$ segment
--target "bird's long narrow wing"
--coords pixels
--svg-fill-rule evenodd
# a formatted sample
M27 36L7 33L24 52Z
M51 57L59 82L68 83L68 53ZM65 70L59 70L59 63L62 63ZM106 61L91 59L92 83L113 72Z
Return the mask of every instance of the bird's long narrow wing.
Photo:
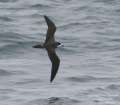
M54 23L46 16L44 16L46 22L48 27L47 33L46 37L45 44L50 43L54 43L55 41L54 34L56 30L56 27Z
M54 48L46 48L47 52L52 64L51 73L51 77L50 81L52 82L54 79L58 71L58 69L60 64L60 60L56 53Z

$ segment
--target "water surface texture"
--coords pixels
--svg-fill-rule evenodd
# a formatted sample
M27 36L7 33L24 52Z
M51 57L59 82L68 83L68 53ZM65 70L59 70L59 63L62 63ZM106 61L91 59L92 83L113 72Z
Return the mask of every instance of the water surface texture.
M0 0L0 105L119 105L120 103L120 0ZM59 56L61 60L61 63L58 74L51 85L50 81L51 63L49 59L45 50L41 49L33 49L32 46L40 42L45 40L47 26L44 19L44 15L49 16L55 23L57 27L57 30L55 34L57 40L61 42L64 46L59 47L56 51Z

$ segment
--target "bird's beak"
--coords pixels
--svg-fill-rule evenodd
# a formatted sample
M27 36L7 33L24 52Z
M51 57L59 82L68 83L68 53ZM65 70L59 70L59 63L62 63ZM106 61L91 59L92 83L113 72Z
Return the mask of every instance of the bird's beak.
M35 45L31 47L35 48L40 48L40 46L38 45Z

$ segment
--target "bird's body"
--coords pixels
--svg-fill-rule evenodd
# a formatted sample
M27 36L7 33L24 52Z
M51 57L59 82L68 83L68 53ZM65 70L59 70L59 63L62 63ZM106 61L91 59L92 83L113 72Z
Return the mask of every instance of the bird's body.
M59 67L60 61L60 60L55 51L55 47L56 49L61 43L60 42L56 42L54 36L56 29L56 27L54 23L46 16L44 16L45 19L48 26L48 28L46 38L45 43L44 43L37 45L33 46L33 48L45 48L47 51L49 57L51 61L52 65L51 73L51 77L50 81L52 82L55 77Z

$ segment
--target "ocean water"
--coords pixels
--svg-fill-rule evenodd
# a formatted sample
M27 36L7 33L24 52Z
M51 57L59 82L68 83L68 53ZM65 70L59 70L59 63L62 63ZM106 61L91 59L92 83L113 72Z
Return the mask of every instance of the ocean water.
M0 0L0 105L120 105L120 1L118 0ZM32 48L32 46L41 42L42 41L44 42L46 36L47 26L44 19L43 15L46 15L54 21L57 27L57 30L55 34L56 40L61 42L63 45L56 49L56 51L61 61L59 70L53 83L50 83L51 63L47 55L47 52L43 49L36 49Z

